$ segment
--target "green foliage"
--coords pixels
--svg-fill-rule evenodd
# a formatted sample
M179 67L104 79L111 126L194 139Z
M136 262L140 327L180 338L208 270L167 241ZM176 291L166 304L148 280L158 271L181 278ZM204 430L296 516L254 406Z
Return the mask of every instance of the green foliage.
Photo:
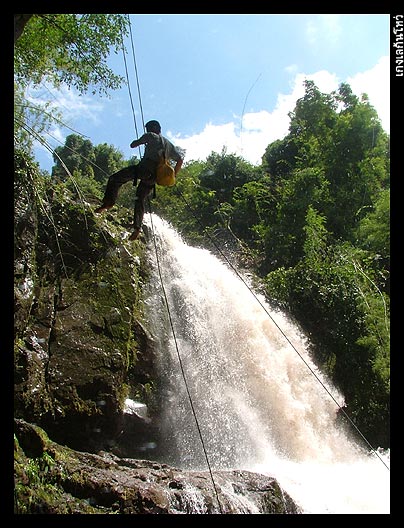
M221 154L213 153L207 158L206 162L192 162L180 172L177 184L173 192L169 190L158 189L158 195L162 195L163 200L159 200L157 207L162 212L167 210L170 220L191 240L198 243L203 242L203 232L211 237L216 229L231 231L234 217L232 213L233 201L233 194L247 182L253 179L256 171L251 165L241 158L233 155L229 155L223 150ZM197 210L197 216L193 212ZM183 202L180 204L178 198Z
M329 201L328 183L322 170L317 168L308 168L294 171L278 193L275 209L276 214L272 216L272 221L268 227L264 245L267 258L263 272L282 266L290 267L296 264L303 257L304 233L307 212L311 206L321 211L325 209Z
M93 177L94 173L93 166L95 162L94 148L90 140L85 140L80 136L74 134L67 136L64 146L55 148L53 158L56 164L52 169L52 175L58 179L63 181L71 174L78 171L85 177Z
M94 173L94 178L101 183L105 184L109 176L122 168L128 164L124 159L122 152L111 145L105 143L94 146L95 163L93 167Z
M330 244L331 238L324 226L324 218L310 208L305 228L306 240L304 244L305 256L297 265L290 269L278 268L267 276L267 292L272 301L291 311L304 327L314 346L315 356L317 360L343 392L349 405L349 411L364 433L377 444L388 442L388 429L389 407L388 403L390 370L389 365L390 350L389 345L389 302L387 296L380 291L372 278L367 274L371 272L367 253L359 252L348 243L340 245ZM364 413L365 401L368 407L377 408L377 416Z
M374 207L360 222L357 229L357 239L360 246L371 251L380 256L386 258L390 258L390 189L383 189L374 203Z
M105 93L109 90L118 88L123 83L123 78L113 73L106 62L111 50L118 52L122 45L122 33L127 34L127 20L125 15L113 14L35 14L28 22L21 36L15 44L14 65L15 78L18 84L24 86L30 83L37 85L44 80L51 82L54 86L59 86L63 83L76 88L80 92L84 92L91 88L96 94L96 86L101 93Z
M273 180L272 189L277 200L283 202L283 190L297 171L312 168L322 171L324 180L329 188L329 196L321 208L327 217L328 226L335 236L349 239L365 211L371 204L381 187L388 186L389 178L388 139L382 128L376 112L369 104L365 95L360 102L347 84L342 84L337 92L330 94L323 94L317 89L312 81L306 81L306 95L297 101L295 110L290 114L291 122L288 136L268 146L263 157L263 167L271 176ZM294 244L294 239L290 238L290 244Z
M122 168L126 165L123 155L119 150L112 146L105 143L100 145L94 146L90 140L83 139L80 135L72 134L66 137L64 146L58 147L54 150L54 157L55 164L52 170L52 175L62 181L68 179L70 175L78 172L85 178L93 179L104 186L110 175Z
M83 176L80 171L75 171L71 173L66 181L66 188L72 192L73 196L77 196L77 199L91 203L97 203L101 202L104 192L104 186L99 183L93 176Z
M153 209L159 214L166 218L175 227L180 230L183 235L187 240L196 244L206 243L206 239L203 232L206 227L212 225L217 202L214 191L204 188L200 183L200 179L201 175L204 170L205 164L197 161L192 161L181 170L177 178L177 182L174 188L167 188L156 186L156 197L152 202Z
M282 140L275 140L272 144L268 145L262 158L262 166L264 170L270 174L272 188L274 189L279 180L286 177L296 166L297 145L291 135L289 135Z
M305 80L305 96L297 101L294 111L289 114L291 119L289 131L297 148L296 156L297 164L297 168L303 168L309 166L322 165L322 160L323 154L329 147L331 140L331 136L330 132L334 126L337 116L335 111L337 104L334 98L329 94L322 94L315 85L313 81Z
M15 142L30 153L34 138L50 150L43 134L55 122L62 124L62 114L53 108L51 113L47 111L51 103L36 105L25 97L25 91L28 86L37 86L45 82L57 88L63 84L76 88L80 94L90 90L94 93L108 94L109 90L117 89L123 84L124 78L115 74L109 67L107 63L108 56L112 51L116 53L122 48L122 38L128 31L128 20L126 15L114 14L33 14L14 46L15 113L14 114ZM96 179L100 179L100 175L96 170L95 175Z
M215 191L216 198L219 203L231 201L232 193L235 188L240 187L245 183L253 179L254 175L254 170L251 165L240 157L233 155L227 155L224 148L221 154L211 153L207 158L204 170L200 175L200 185L208 189Z
M14 477L15 481L14 494L14 514L73 514L79 511L83 513L96 513L100 511L89 505L86 501L65 492L64 487L64 482L67 476L64 466L60 462L61 454L45 451L39 457L31 458L27 457L21 448L14 434Z
M276 203L270 188L270 178L265 177L257 181L246 182L243 186L236 189L233 194L233 209L231 219L232 226L235 233L254 246L265 238L268 227L268 220L275 214L276 208Z
M50 102L41 107L37 106L26 100L24 90L14 82L14 141L18 147L24 149L27 153L31 152L34 140L36 140L46 145L42 138L43 131L46 131L52 121L54 122L59 120L61 116L57 110L53 109L51 114L47 112Z

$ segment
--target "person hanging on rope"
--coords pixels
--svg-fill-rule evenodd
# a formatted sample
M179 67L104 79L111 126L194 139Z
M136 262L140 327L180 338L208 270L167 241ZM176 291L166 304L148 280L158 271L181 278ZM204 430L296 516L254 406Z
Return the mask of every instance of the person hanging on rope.
M135 240L139 237L145 211L145 201L152 191L156 182L156 169L161 156L162 148L165 149L166 157L176 162L174 170L176 176L181 169L183 162L183 157L179 150L166 138L161 135L161 127L159 122L155 120L151 120L145 124L146 133L131 143L130 147L135 148L141 145L145 145L145 149L143 157L138 164L126 167L111 175L108 180L101 206L94 211L97 213L101 213L113 207L116 202L119 190L121 186L129 181L133 181L134 186L139 181L136 191L134 210L134 229L132 234L130 235L129 240Z

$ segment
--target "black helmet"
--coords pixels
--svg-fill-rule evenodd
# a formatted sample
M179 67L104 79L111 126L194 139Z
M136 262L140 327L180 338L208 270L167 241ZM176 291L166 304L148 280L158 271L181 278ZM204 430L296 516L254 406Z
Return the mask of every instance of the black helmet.
M145 128L147 132L151 132L158 133L158 135L161 131L161 126L159 122L155 120L151 120L146 123Z

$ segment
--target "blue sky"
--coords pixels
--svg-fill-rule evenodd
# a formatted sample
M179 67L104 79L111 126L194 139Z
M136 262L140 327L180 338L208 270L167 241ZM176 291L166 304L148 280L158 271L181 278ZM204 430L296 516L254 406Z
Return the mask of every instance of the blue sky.
M371 103L376 109L386 131L390 134L389 14L328 15L312 14L280 15L197 15L142 14L130 15L144 119L158 119L165 135L187 151L185 161L206 158L212 151L220 152L225 145L227 152L240 155L252 163L259 163L268 143L286 136L289 124L288 112L293 111L297 98L304 96L303 79L312 79L322 92L332 92L342 82L348 82L356 95L367 92ZM110 93L110 98L88 94L80 96L73 90L65 88L51 93L44 87L32 93L38 103L43 96L62 110L65 122L77 132L89 138L93 144L106 143L116 146L127 158L138 153L128 146L136 136L131 104L127 87ZM126 56L138 130L143 131L131 44L128 38ZM71 130L55 125L47 139L53 148L62 144ZM123 53L110 56L109 63L115 72L125 76ZM53 164L50 154L40 147L35 151L42 168L50 170Z

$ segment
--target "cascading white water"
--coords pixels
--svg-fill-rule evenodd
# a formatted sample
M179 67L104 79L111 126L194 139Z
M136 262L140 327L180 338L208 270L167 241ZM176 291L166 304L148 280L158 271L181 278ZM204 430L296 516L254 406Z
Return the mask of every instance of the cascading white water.
M164 443L168 462L187 469L207 469L203 446L212 469L244 469L273 476L306 513L389 513L389 456L383 452L378 456L359 447L336 421L337 402L342 406L343 398L326 378L317 370L308 353L305 338L283 313L270 309L259 295L255 295L232 270L208 251L188 246L170 226L154 214L146 220L155 238L164 288L160 284L153 240L149 242L153 269L148 302L148 313L160 356ZM165 306L164 290L168 300L169 314ZM203 445L198 431L197 422L203 439ZM174 327L174 339L169 319ZM192 409L187 390L192 398Z

